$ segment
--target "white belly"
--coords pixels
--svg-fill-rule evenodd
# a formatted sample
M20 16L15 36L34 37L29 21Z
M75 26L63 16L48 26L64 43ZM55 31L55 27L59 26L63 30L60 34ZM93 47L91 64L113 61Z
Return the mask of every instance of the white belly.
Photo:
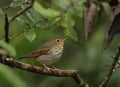
M37 60L46 65L50 65L57 61L58 60L59 60L62 54L63 50L63 48L60 49L62 50L58 50L54 49L50 51L48 55L43 55L37 58ZM55 50L57 51L54 51ZM53 51L55 52L52 52ZM50 53L51 52L53 53Z

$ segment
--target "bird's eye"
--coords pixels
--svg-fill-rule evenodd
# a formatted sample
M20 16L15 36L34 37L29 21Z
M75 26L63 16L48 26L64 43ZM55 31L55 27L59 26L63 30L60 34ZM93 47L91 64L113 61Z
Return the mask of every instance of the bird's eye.
M59 38L58 40L57 38L56 42L60 42Z

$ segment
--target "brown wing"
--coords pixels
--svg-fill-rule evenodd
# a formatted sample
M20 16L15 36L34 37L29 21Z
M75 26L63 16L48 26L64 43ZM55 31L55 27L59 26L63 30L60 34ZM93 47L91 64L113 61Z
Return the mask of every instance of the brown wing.
M32 52L32 53L25 56L19 58L19 59L28 58L37 58L39 56L48 54L50 53L48 53L51 48L53 47L54 43L54 39L51 40L47 42L41 46L36 50Z
M22 57L19 57L19 59L28 58L37 58L39 56L49 54L48 51L49 53L50 48L46 47L46 48L41 47L43 48L36 49L38 50L32 52L32 53Z
M30 58L35 58L42 55L47 55L49 50L51 50L49 48L45 48L43 49L39 49L35 51L34 51L30 54L29 54L25 57Z

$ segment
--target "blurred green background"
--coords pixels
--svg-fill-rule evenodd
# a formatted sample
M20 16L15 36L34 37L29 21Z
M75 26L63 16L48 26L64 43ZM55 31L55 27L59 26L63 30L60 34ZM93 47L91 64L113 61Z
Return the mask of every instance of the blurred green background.
M78 70L80 74L87 83L92 87L96 87L100 85L103 79L108 71L109 67L106 67L106 65L111 65L112 61L111 55L112 57L115 53L118 45L119 39L119 35L115 37L111 44L110 45L105 51L101 52L102 43L103 43L104 36L109 26L113 19L113 15L108 11L110 10L106 2L103 3L104 9L102 10L101 19L95 24L94 29L94 30L87 41L85 40L84 19L83 7L86 0L35 0L34 7L19 17L10 24L10 29L9 33L10 39L11 37L10 44L15 48L16 54L16 56L14 56L14 59L20 61L34 65L41 65L40 63L35 60L32 59L28 60L26 59L22 60L18 60L18 57L25 55L31 52L40 46L47 41L55 37L62 36L62 37L66 36L70 38L65 42L64 48L64 52L60 60L53 65L60 69L65 69L65 70L69 69ZM9 68L9 67L2 64L0 64L0 87L77 87L77 85L73 80L72 78L47 76L33 73L22 70ZM24 8L27 4L24 4L25 0L0 0L0 8L1 6L0 13L0 39L3 40L4 38L4 13L8 13L9 19L16 14L19 10ZM113 74L107 86L108 87L120 87L120 77L119 73L120 73L119 69L116 69L116 70ZM8 6L12 6L10 8L3 10L2 9Z

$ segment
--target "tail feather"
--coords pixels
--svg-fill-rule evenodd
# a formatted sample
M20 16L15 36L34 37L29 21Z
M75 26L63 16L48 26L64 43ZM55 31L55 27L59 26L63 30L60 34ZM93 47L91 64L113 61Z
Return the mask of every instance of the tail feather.
M20 59L24 59L27 58L25 59L30 58L34 58L30 56L24 56L22 57L17 58Z
M17 59L23 59L27 57L25 57L20 57Z

